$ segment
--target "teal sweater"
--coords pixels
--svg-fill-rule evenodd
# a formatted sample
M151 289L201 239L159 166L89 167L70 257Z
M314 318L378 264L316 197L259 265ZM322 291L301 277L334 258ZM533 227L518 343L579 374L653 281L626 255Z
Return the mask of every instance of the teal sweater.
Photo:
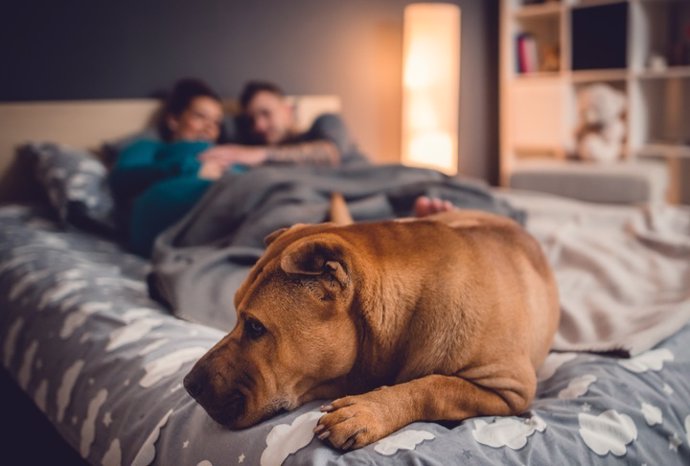
M119 155L117 161L110 174L110 182L118 204L122 209L127 227L127 239L131 250L143 256L149 256L156 236L166 228L181 219L202 196L210 185L211 181L199 178L197 174L201 166L197 156L213 144L201 141L181 141L170 143L152 140L140 140L125 148Z

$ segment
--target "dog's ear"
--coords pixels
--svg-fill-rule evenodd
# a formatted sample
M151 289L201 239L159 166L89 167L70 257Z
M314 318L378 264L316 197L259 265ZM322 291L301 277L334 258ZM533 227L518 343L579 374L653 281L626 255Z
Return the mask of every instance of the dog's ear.
M330 240L305 238L289 246L283 254L280 263L282 270L289 274L316 276L330 276L338 282L341 288L345 288L349 282L349 278L346 264L344 260L344 251L340 243L335 240Z
M297 223L289 227L280 228L267 235L264 239L264 245L269 246L273 242L280 236L287 231L290 230L294 231L309 226L309 225L301 223Z
M264 239L264 245L267 246L271 244L272 242L286 231L288 230L288 227L284 227L274 231L266 236Z

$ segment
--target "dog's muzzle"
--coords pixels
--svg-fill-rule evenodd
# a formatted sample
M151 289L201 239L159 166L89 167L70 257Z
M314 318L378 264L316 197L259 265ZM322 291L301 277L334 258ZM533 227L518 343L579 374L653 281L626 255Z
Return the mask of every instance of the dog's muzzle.
M246 404L246 397L238 390L233 390L225 394L217 394L210 385L208 377L200 376L198 371L194 370L184 377L183 384L186 390L206 411L214 420L220 424L231 427L240 418L244 412Z

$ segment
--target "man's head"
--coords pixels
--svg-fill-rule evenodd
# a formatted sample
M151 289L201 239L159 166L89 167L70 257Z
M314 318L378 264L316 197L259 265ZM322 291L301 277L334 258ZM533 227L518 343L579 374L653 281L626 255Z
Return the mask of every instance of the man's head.
M240 97L242 111L251 119L253 131L261 143L268 145L276 145L287 140L294 128L294 110L287 100L282 90L274 83L259 81L251 81L245 85Z

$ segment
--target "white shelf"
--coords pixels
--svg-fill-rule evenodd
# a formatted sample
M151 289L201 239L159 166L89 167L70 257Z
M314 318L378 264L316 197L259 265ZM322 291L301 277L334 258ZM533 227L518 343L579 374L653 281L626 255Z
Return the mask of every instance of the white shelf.
M610 5L614 4L627 3L630 1L628 0L577 0L569 6L574 9L579 8L586 8L593 7Z
M650 143L641 148L638 152L637 155L641 157L656 157L679 158L690 158L690 145L673 144L663 143Z
M646 70L638 73L637 76L642 79L657 79L680 78L690 78L690 66L683 66L679 67L670 67L662 71L658 71Z
M669 200L690 203L690 164L690 65L670 66L657 72L646 67L652 54L666 53L672 40L668 31L675 18L671 14L680 14L685 22L690 11L690 0L564 0L521 6L519 0L501 0L500 40L501 44L500 115L501 182L507 186L513 173L533 167L551 166L555 170L598 170L601 166L572 161L565 156L576 151L576 132L581 126L579 95L584 86L591 83L603 83L626 95L627 105L623 121L625 132L622 151L624 156L620 163L608 166L614 170L624 170L640 164L656 164L668 169L669 183L682 189L669 190ZM616 11L616 21L618 33L626 32L625 40L627 44L625 62L618 56L607 62L618 68L573 70L574 52L584 53L583 48L574 47L573 40L579 40L580 35L574 34L575 20L584 21L589 14L595 24L609 9L595 9L611 5L621 5L610 9L611 14ZM516 37L522 33L532 34L542 54L546 46L557 46L560 52L559 71L517 74ZM601 39L609 34L607 22L590 32ZM577 28L586 28L586 24L578 24ZM670 5L679 7L677 12Z
M515 18L519 19L523 19L547 16L555 16L560 14L562 8L560 2L548 2L548 3L529 5L522 6L514 11Z
M543 145L515 146L516 160L517 162L522 163L544 162L551 163L562 162L566 160L566 151L563 145L555 145L541 144Z
M580 83L607 81L625 81L629 75L628 69L603 69L601 70L579 70L571 71L571 77L573 82Z
M644 4L650 4L663 5L667 4L680 3L687 2L687 0L637 0ZM629 1L631 0L626 0Z
M515 73L515 77L520 80L545 79L560 79L562 76L561 72L557 71L536 71L538 72Z

